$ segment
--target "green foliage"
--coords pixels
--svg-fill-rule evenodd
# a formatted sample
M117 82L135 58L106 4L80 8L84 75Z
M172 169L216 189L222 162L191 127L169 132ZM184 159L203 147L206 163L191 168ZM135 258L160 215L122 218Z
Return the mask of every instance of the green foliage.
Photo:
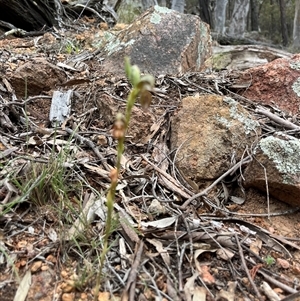
M77 54L80 53L81 49L80 44L79 42L75 40L71 41L72 40L66 40L68 41L64 42L63 51L61 52L65 53L69 55L73 54Z
M268 255L264 260L264 261L268 267L269 267L274 264L275 264L275 259L270 255Z
M49 203L56 204L60 202L64 202L69 199L69 193L76 191L75 186L79 184L79 182L71 186L71 170L66 167L67 157L71 158L68 146L67 148L62 148L58 156L55 155L54 150L47 163L31 162L26 166L26 175L14 179L14 184L21 190L22 194L28 195L28 201L38 206L42 206Z

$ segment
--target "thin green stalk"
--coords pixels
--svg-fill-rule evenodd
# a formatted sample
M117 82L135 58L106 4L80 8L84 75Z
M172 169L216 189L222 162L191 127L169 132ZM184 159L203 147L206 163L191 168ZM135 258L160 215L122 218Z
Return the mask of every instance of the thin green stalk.
M138 96L140 96L142 105L147 106L151 100L151 98L149 90L151 90L154 85L154 78L149 75L140 78L140 72L137 66L131 66L128 59L125 62L125 69L128 79L130 80L133 87L127 99L126 111L125 112L125 118L122 114L118 114L116 120L113 131L114 138L118 140L117 149L117 153L116 168L112 170L110 174L111 182L110 188L109 188L106 201L107 210L107 214L105 226L105 232L103 240L103 249L100 257L99 272L96 280L96 284L94 294L94 301L97 301L102 277L102 273L104 266L106 254L108 253L109 247L109 240L112 230L113 211L116 191L116 189L121 168L121 159L124 149L125 135L128 128L132 112L132 109ZM145 93L147 91L149 94Z

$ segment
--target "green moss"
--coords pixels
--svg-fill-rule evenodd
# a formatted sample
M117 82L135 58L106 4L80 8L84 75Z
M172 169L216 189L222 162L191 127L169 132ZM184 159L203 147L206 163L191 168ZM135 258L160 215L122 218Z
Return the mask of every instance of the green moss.
M228 68L226 67L231 63L232 57L232 56L230 52L224 52L220 53L217 53L212 55L211 59L212 63L212 68L215 70L220 70Z

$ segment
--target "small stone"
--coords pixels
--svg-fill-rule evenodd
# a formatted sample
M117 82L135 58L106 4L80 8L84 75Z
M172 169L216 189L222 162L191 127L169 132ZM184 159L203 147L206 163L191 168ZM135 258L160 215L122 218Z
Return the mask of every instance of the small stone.
M35 262L34 262L31 268L31 272L34 273L38 271L41 267L42 265L42 261L37 261Z
M110 293L108 292L100 292L98 296L98 301L106 301L110 300Z
M164 214L166 213L166 209L165 206L162 205L161 202L160 202L156 199L154 199L149 206L148 210L150 214L157 215Z
M61 270L61 277L65 279L68 278L68 274L67 271L63 270L62 272Z
M70 280L67 281L62 283L61 288L63 292L68 293L72 292L74 289L75 285L74 281Z
M300 275L300 265L296 263L294 263L291 267L292 270L295 275L298 276Z
M55 263L57 262L56 258L52 255L48 255L46 258L46 261L50 262Z
M80 298L82 301L85 300L87 300L88 296L86 293L81 293Z
M97 145L102 146L107 145L107 137L104 135L98 135L97 138Z
M42 265L41 270L44 271L48 270L50 268L46 265Z
M62 301L74 301L75 299L75 294L73 293L64 293L62 296Z
M243 277L242 279L242 283L247 286L248 284L249 286L249 279L247 277Z

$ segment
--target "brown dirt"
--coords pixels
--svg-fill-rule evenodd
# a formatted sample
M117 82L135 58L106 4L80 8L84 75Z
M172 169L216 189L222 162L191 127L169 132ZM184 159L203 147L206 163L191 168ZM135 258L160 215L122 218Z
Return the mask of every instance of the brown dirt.
M134 110L131 128L128 134L125 154L131 164L122 176L127 182L123 191L129 197L140 196L126 204L118 194L117 204L134 216L138 224L137 231L145 244L144 253L149 271L139 270L135 291L140 300L154 300L158 290L173 300L187 300L182 291L174 293L177 279L184 286L197 268L189 263L191 232L209 232L217 236L222 230L213 230L205 216L223 222L222 231L226 232L233 228L238 231L237 218L268 230L268 237L275 235L282 236L294 244L283 243L291 254L291 259L281 250L274 250L274 246L265 243L258 250L259 258L266 258L269 254L278 261L272 266L261 265L268 271L282 277L278 280L292 287L294 279L298 279L300 271L300 257L299 246L300 212L277 216L272 213L285 212L293 208L270 197L269 202L270 217L255 217L254 214L268 214L266 196L252 189L246 191L246 202L242 205L228 203L223 206L238 215L225 217L223 211L217 212L208 207L201 207L201 200L184 212L180 212L184 218L179 220L177 228L173 225L157 229L144 229L139 223L143 221L147 222L178 214L177 209L165 204L168 214L162 213L160 217L148 211L150 201L140 195L142 187L150 195L151 190L131 174L131 170L140 171L139 176L153 184L151 168L139 155L151 153L158 141L168 141L169 119L183 96L199 91L192 85L193 91L180 87L174 78L164 77L157 86L162 89L168 85L168 94L154 94L152 106L145 112L138 107ZM76 215L65 206L60 217L53 208L53 202L59 203L59 199L53 199L48 195L47 202L38 205L28 200L13 207L0 217L1 229L0 247L2 251L0 267L1 300L13 300L20 281L29 269L33 275L26 300L93 300L95 276L98 266L96 258L101 252L101 244L91 250L87 242L98 242L103 234L103 221L98 218L84 232L85 239L79 240L77 244L64 240L62 234L76 219ZM80 134L88 138L99 148L109 164L113 166L115 143L110 135L116 111L124 110L126 97L130 89L128 82L123 78L104 72L100 61L96 57L87 63L90 71L74 73L65 70L65 82L39 80L52 85L43 88L39 93L46 96L58 89L74 89L76 92L72 106L72 116L66 125L74 129L80 124ZM47 160L52 147L47 144L50 125L48 120L51 99L37 98L24 105L4 108L16 130L9 127L1 129L1 151L16 145L17 149L9 159L16 159L15 164L19 169L18 177L25 177L21 170L26 167L27 156L40 160ZM114 237L116 242L108 259L114 272L106 269L107 277L97 300L119 300L122 293L129 292L128 286L130 282L125 274L138 256L135 247L135 236L122 221ZM24 91L23 83L13 80L15 73L23 62L37 56L58 62L64 61L69 55L61 52L57 41L44 37L48 42L36 49L31 39L24 39L2 40L0 46L4 54L7 49L17 60L2 62L1 77L14 83L13 91L8 91L9 85L4 83L5 89L0 93L3 99L11 102L15 91ZM258 300L241 266L240 258L235 248L236 256L232 259L231 266L236 272L230 273L229 263L208 252L198 256L202 266L202 280L215 296L222 289L227 290L230 281L237 281L241 287L237 290L235 300L242 300L246 296L251 300ZM109 182L100 159L96 157L92 150L80 144L81 150L77 157L87 159L89 164L102 169L97 171L78 164L76 172L82 176L98 191L105 191ZM81 49L92 49L92 34L100 34L93 28L79 34L70 32L66 34L69 38L80 42ZM196 74L191 77L198 85L214 90L214 85L211 80ZM155 240L160 242L165 251L171 253L169 266L160 258L161 251L155 244ZM78 200L78 196L73 190L68 196L76 211L87 199ZM28 116L38 128L28 127L19 118L22 114L20 107L27 111ZM176 201L173 193L159 183L156 185L159 194ZM31 132L29 136L42 143L26 147L26 140L17 134ZM185 223L188 219L197 219L201 223L196 229L188 230ZM121 256L118 245L121 236L126 242L126 254ZM175 235L176 231L189 234L184 243ZM258 287L264 277L252 274ZM253 274L260 261L248 266ZM271 283L283 297L289 294ZM176 255L186 249L186 254L180 261ZM199 242L208 244L207 240L195 239L194 250ZM8 191L2 188L0 192L2 202ZM64 132L56 138L68 140L68 135ZM29 90L29 97L36 96L36 89ZM76 175L69 173L70 183L76 180ZM286 260L289 265L283 268L280 259ZM76 84L67 83L72 79L77 79ZM19 102L24 101L21 94L17 96ZM179 262L182 275L177 275ZM83 195L92 193L89 187ZM54 232L59 236L58 240L53 239ZM202 282L196 281L195 286L200 287ZM1 158L3 166L8 162ZM40 68L36 64L34 73ZM56 144L56 152L61 148ZM142 258L140 264L146 266ZM115 273L123 280L123 285ZM208 294L207 300L213 300ZM171 238L164 238L168 233ZM109 287L114 290L109 293ZM251 215L246 217L241 214Z

